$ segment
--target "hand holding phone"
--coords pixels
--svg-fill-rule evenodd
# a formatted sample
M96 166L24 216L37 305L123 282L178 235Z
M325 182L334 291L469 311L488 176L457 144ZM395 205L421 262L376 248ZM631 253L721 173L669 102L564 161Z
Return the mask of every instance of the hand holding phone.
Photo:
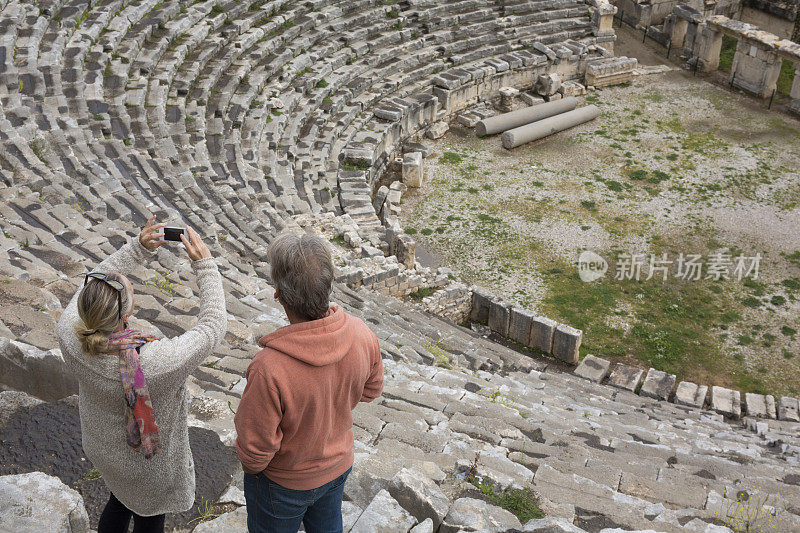
M186 233L181 235L181 239L187 251L189 258L194 261L212 257L210 251L195 230L187 226Z
M156 216L152 216L140 232L139 241L147 250L153 251L164 244L165 244L165 240L163 240L164 234L163 232L159 231L167 225L163 223L154 224Z

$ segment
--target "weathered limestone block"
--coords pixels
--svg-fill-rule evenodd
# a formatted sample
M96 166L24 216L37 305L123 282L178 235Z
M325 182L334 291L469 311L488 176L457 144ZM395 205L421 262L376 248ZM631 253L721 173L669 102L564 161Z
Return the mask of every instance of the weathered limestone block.
M560 323L555 329L553 333L553 337L552 354L563 361L569 364L577 364L579 360L579 349L582 339L582 331L578 329Z
M739 39L731 70L731 84L755 95L762 98L769 98L775 89L780 72L782 63L777 53L772 46L760 46L744 39Z
M415 266L415 242L412 237L400 231L398 227L389 227L386 232L386 239L389 244L389 253L397 258L398 263L404 265L408 270L413 270Z
M561 94L565 97L582 95L586 93L586 88L582 85L574 81L564 81L558 91Z
M424 158L422 159L427 158L430 154L430 149L423 144L416 142L408 142L404 143L402 148L404 153L411 152L420 152Z
M798 399L790 397L783 397L779 399L777 412L778 414L778 419L787 421L800 422L800 407Z
M408 533L434 533L434 525L432 520L429 518L419 524L413 527Z
M620 364L616 366L609 379L608 384L612 386L633 392L638 386L641 381L644 374L643 370L627 365Z
M593 355L587 355L577 368L573 372L579 376L594 382L601 382L608 374L610 366L610 361L596 357Z
M486 289L478 286L471 287L472 293L472 304L469 317L471 321L485 324L489 323L488 322L491 303L496 297Z
M668 400L675 385L676 380L676 376L651 368L648 372L644 382L640 391L640 395L662 400Z
M47 531L53 531L73 533L84 533L89 531L89 519L81 495L57 478L40 472L33 472L25 474L0 476L0 530L18 533L39 533Z
M370 456L360 460L357 456L352 472L345 481L344 493L350 501L361 507L366 507L380 491L388 488L394 476L402 467L401 461L380 460Z
M5 338L0 338L0 382L13 389L20 390L47 401L55 401L78 392L77 381L65 365L60 349L55 349L44 351L28 344L9 340Z
M396 533L401 531L406 532L417 523L413 516L403 509L397 501L384 489L377 494L363 512L351 529L351 533Z
M568 520L561 518L548 517L543 519L533 519L526 523L522 531L526 533L585 533L584 530L574 525Z
M717 386L713 386L711 392L711 408L712 410L729 418L738 419L741 417L741 399L739 391L725 388Z
M434 529L438 528L448 511L451 503L435 482L421 474L418 470L404 468L394 476L388 489L391 496L419 522L429 519L433 521Z
M549 61L555 61L557 58L556 53L550 48L542 42L536 41L532 45L535 50L545 55Z
M774 397L770 395L764 395L749 393L745 393L745 407L747 415L751 417L767 418L776 419L776 407Z
M708 390L708 387L704 385L700 385L690 382L682 381L677 388L674 401L677 404L691 407L702 408L705 402Z
M531 334L528 346L546 353L552 353L554 331L558 324L556 321L542 316L537 316L533 318L531 325Z
M564 520L571 524L576 518L575 507L572 503L566 502L560 502L556 503L540 494L539 495L539 508L544 512L545 516ZM512 454L518 453L520 452L512 452Z
M389 192L389 188L383 184L377 191L373 200L373 207L377 216L380 217L386 200Z
M458 114L456 120L461 124L469 128L474 128L480 119L480 117L473 113L467 112L466 111Z
M561 81L560 76L556 73L551 73L549 74L540 75L537 79L535 86L535 91L539 94L545 96L552 96L557 92L561 85Z
M402 168L402 181L408 186L418 188L422 186L424 180L423 167L423 160L421 152L412 152L404 154Z
M500 104L499 104L501 111L508 112L512 110L513 102L514 98L519 95L519 90L515 88L511 87L503 87L499 89L500 99Z
M349 532L362 513L362 509L353 503L348 501L342 501L342 513L343 531Z
M522 102L529 106L534 106L545 103L545 101L542 97L533 95L529 93L525 92L520 94L520 98Z
M445 122L436 122L426 131L425 136L431 139L438 139L442 137L446 134L449 129L449 125Z
M682 48L687 31L689 22L685 19L677 16L671 15L668 19L665 25L665 30L669 24L669 32L671 45L678 49ZM676 6L677 9L680 6Z
M488 321L488 325L491 330L503 336L507 336L510 318L510 310L513 304L497 300L493 300L490 306Z
M508 511L499 507L489 504L484 501L471 498L460 498L453 503L439 530L439 533L456 533L462 531L479 531L491 528L521 528L522 526L518 519Z
M712 72L718 69L723 35L721 31L704 23L698 26L697 49L698 70L702 72Z
M592 18L593 34L598 37L614 35L613 24L614 15L617 13L617 7L606 1L594 1L588 3L596 7L592 12Z
M532 321L537 316L531 311L514 305L510 310L510 318L508 332L508 337L513 340L527 346L529 341Z
M589 86L600 87L615 85L632 81L638 62L637 58L617 57L611 57L594 60L587 63L585 79L585 85Z
M795 65L794 81L790 91L790 97L792 100L788 106L789 110L795 114L800 115L800 60Z

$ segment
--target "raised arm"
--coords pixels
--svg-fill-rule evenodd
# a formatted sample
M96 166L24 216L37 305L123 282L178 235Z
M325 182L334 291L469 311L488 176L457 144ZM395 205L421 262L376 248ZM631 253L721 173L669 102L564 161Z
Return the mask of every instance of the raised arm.
M167 224L153 224L156 217L152 217L142 230L138 237L133 237L119 249L95 267L91 272L116 272L127 275L137 267L150 261L154 255L155 249L164 244L163 235L159 230ZM77 298L83 287L83 280L81 279L77 290L61 317L57 326L59 335L74 335L74 328L79 318L76 306Z
M192 267L197 276L198 294L200 306L198 322L194 327L177 337L170 339L163 339L149 343L141 349L142 355L141 361L144 373L149 377L165 376L180 386L193 370L210 354L223 338L227 329L227 315L221 275L208 249L194 230L188 228L189 238L183 240L192 263Z
M165 227L165 223L154 224L155 216L152 216L148 221L138 236L133 238L113 254L100 263L92 272L116 272L127 275L137 267L148 261L154 256L153 252L166 242L160 239L165 235L159 230Z

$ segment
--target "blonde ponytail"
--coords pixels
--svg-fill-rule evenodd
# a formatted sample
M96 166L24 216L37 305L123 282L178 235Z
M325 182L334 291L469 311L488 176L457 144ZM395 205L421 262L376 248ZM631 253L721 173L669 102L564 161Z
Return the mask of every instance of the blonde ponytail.
M106 352L108 348L108 341L110 332L104 332L96 330L89 330L83 323L79 323L76 327L76 332L81 342L83 352L88 355L95 356Z
M118 326L120 321L117 291L103 281L90 278L78 297L77 308L81 321L75 326L75 332L81 343L83 352L87 355L94 356L107 352L109 336ZM130 312L130 298L126 290L122 296L122 316ZM124 277L115 273L108 273L106 279L122 281Z

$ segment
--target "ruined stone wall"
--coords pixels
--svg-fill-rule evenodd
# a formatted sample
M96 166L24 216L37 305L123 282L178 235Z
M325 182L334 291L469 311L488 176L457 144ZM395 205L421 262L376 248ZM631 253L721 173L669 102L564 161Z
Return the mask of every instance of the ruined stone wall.
M794 19L789 19L768 10L756 6L755 4L764 4L761 2L748 2L749 5L743 6L740 17L742 21L759 27L780 37L786 39L791 39L794 27ZM767 8L770 6L762 6Z
M743 5L741 0L724 0L708 1L700 0L616 0L615 4L619 10L618 16L627 24L634 27L644 29L656 25L662 24L667 17L671 14L676 6L687 6L707 16L716 15L723 15L737 19Z

